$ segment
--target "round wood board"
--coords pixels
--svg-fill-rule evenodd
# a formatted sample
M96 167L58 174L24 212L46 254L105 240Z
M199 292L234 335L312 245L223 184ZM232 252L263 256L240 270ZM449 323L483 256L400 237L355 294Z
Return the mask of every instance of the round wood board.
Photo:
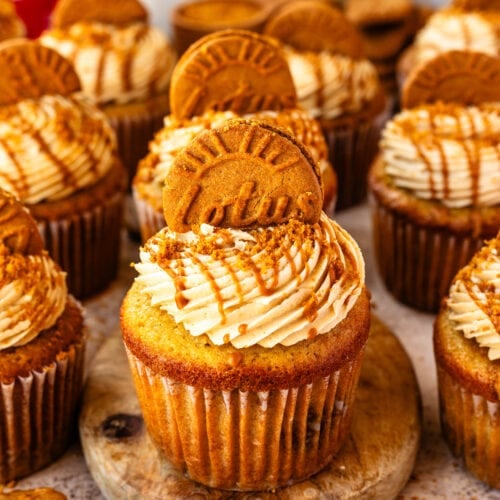
M82 445L88 467L99 488L108 499L170 498L253 499L332 498L338 499L359 498L393 499L407 482L414 465L419 445L421 428L421 405L419 389L410 359L393 333L373 315L371 333L367 346L354 409L350 436L341 451L327 468L309 480L272 492L230 492L211 489L190 480L160 459L145 430L121 339L118 334L109 338L102 347L93 362L87 379L79 425Z

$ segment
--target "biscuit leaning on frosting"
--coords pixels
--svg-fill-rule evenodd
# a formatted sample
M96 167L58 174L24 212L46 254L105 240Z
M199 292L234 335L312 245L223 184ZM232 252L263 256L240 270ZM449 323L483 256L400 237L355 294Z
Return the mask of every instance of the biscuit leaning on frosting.
M184 232L199 224L206 223L218 227L248 228L282 223L293 218L309 223L318 222L323 202L320 175L307 149L285 131L260 122L235 119L227 122L219 128L202 132L178 155L172 168L167 175L163 193L164 213L167 224L173 231Z
M72 65L55 51L41 45L36 42L25 39L13 39L0 42L0 62L2 69L0 77L0 106L13 104L25 99L35 99L45 95L59 95L68 96L81 90L80 81Z
M489 102L500 102L500 57L477 52L461 50L455 50L442 53L418 67L410 74L403 87L401 101L402 107L410 108L439 101L460 103L464 105L476 105Z

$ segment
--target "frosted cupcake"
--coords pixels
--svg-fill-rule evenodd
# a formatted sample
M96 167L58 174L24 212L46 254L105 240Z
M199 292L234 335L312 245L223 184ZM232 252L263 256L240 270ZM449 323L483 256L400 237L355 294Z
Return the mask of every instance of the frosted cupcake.
M371 169L369 178L372 197L374 244L378 268L388 290L401 302L422 310L436 311L456 272L467 263L485 240L494 236L500 226L500 185L498 148L500 133L500 60L483 54L455 51L437 56L409 78L403 94L404 110L393 118L384 129L381 144L381 153Z
M462 459L466 468L481 480L494 488L500 488L500 424L498 416L500 411L500 232L497 237L487 242L457 274L442 305L434 327L434 349L437 367L442 430L445 438L453 453Z
M385 115L386 98L375 67L369 60L363 57L361 36L340 11L322 1L299 1L285 4L272 15L264 29L264 33L277 38L285 44L285 53L296 90L299 104L320 122L328 147L330 163L334 166L338 179L337 209L347 208L363 201L366 195L366 177L369 166L377 151L379 135Z
M117 153L115 135L104 114L79 93L79 80L68 61L51 49L29 41L11 42L0 45L0 67L2 72L0 110L0 187L12 193L28 207L38 224L48 252L68 274L68 285L71 292L80 299L90 296L104 289L116 276L118 266L126 175Z
M110 8L109 3L96 0L59 0L52 16L51 28L40 36L40 43L56 50L70 60L80 78L83 92L93 100L105 113L117 134L120 156L129 172L129 179L133 177L138 161L146 154L148 142L161 127L163 117L169 112L168 87L175 60L175 52L163 32L149 24L147 12L141 4L134 0L127 0Z
M121 328L147 430L164 458L192 479L212 487L234 490L259 490L272 489L304 479L325 467L342 445L348 433L364 347L368 335L370 310L364 283L364 266L361 252L351 236L323 213L319 175L307 150L284 131L262 123L232 120L218 128L201 132L179 156L167 176L164 193L164 207L167 226L147 241L140 253L141 262L135 265L139 275L123 302L121 310Z
M7 483L29 474L45 466L63 453L74 435L77 404L82 385L85 333L82 311L79 305L67 292L64 273L43 248L43 243L34 220L13 196L0 190L0 323L2 327L0 334L0 397L3 405L0 414L0 484Z
M288 130L308 148L321 174L325 212L333 213L337 190L336 174L328 159L327 147L318 121L297 105L295 90L286 61L280 47L275 41L261 35L241 30L229 30L215 33L201 39L187 51L176 66L172 78L171 97L172 113L165 118L163 128L150 143L148 155L139 164L137 173L133 181L133 194L143 241L164 226L162 191L164 179L178 153L200 131L220 126L223 121L237 116L261 120Z
M464 50L476 52L482 52L494 56L499 54L500 40L500 10L496 18L491 14L478 10L470 11L455 7L448 7L437 11L428 18L425 24L418 32L413 43L405 52L398 63L398 80L400 88L413 69L440 54L452 50Z

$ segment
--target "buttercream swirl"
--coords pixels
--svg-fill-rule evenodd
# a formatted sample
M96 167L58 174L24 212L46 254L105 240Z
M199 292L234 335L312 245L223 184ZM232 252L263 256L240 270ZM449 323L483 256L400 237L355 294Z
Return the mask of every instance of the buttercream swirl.
M201 116L197 116L186 120L179 120L170 115L165 118L163 127L149 144L149 154L138 166L137 173L134 179L134 188L141 197L146 200L158 211L162 211L162 191L166 175L170 170L178 153L194 139L201 131L219 127L227 120L237 118L236 114L230 111L220 112L209 111ZM265 111L244 115L244 119L254 119L286 129L305 145L318 166L320 173L332 168L327 158L327 147L318 122L307 112L301 109L292 109L278 112L272 111Z
M11 253L4 245L0 243L0 350L23 345L31 341L44 330L53 326L65 308L67 297L65 274L49 256L45 251L38 255L25 255L18 253Z
M356 113L362 110L364 106L376 98L380 91L380 84L375 66L367 59L355 60L346 56L330 53L325 51L317 53L309 52L300 52L287 47L285 53L296 90L300 105L307 110L316 118L332 119L350 113Z
M458 273L451 286L447 305L450 311L449 316L455 327L459 331L468 339L473 339L482 347L488 349L488 356L491 361L500 359L500 236L492 240L475 255L469 264Z
M495 55L499 54L499 42L494 24L488 21L486 17L478 12L468 12L457 9L440 9L430 16L425 25L418 33L414 42L416 63L419 64L432 58L441 53L452 50L467 50Z
M465 107L452 104L437 103L403 111L387 123L382 135L381 148L386 172L392 179L396 186L409 190L418 198L440 201L447 207L454 208L477 206L492 206L500 204L500 105L496 103L477 107Z
M40 39L41 43L56 50L72 62L80 79L84 93L99 103L124 103L145 99L150 96L166 92L175 60L175 53L170 43L161 30L143 23L136 23L122 27L107 24L83 22L78 22L65 29L53 29L44 33Z
M134 265L139 274L136 279L142 286L142 292L149 297L151 305L166 311L193 336L207 335L214 345L230 343L239 349L257 344L269 348L279 344L287 346L328 332L344 319L358 298L364 285L364 264L360 249L348 233L323 213L318 223L310 226L294 219L285 224L245 231L201 225L198 231L178 234L164 228L148 241L139 253L141 262Z
M106 174L113 165L116 152L116 141L114 133L102 112L97 109L81 96L67 97L45 95L36 100L26 99L0 110L0 184L2 188L12 193L25 204L33 204L43 201L50 201L62 199L83 188L93 185Z

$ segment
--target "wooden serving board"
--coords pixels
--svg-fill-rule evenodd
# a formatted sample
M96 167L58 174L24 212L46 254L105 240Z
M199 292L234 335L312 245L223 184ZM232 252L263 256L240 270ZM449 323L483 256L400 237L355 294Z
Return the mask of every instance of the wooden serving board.
M179 498L250 499L334 498L338 499L379 498L384 500L396 497L407 481L413 468L419 446L421 429L421 405L419 389L410 359L393 333L373 315L371 334L368 342L356 399L350 436L341 451L327 468L315 476L301 483L272 492L243 493L215 490L193 482L160 459L145 430L121 339L117 333L106 341L95 358L88 376L79 423L82 446L87 464L94 479L104 495L109 499L175 499Z

